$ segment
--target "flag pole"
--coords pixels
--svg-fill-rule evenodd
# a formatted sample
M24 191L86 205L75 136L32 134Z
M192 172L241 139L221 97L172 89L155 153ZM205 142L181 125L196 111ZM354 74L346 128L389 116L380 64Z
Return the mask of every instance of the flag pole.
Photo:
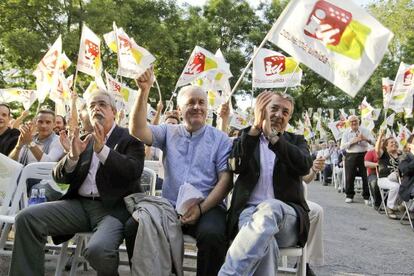
M159 100L162 101L162 96L159 84L154 74L154 78L155 82L158 92L159 96Z
M176 86L173 92L172 93L172 94L166 107L163 113L164 116L166 112L169 108L172 103L173 103L172 100L178 87Z
M291 82L292 82L293 77L296 72L296 71L299 67L300 62L298 61L297 60L297 64L287 83L286 87L283 93L284 94L286 94L287 91Z
M73 93L76 93L76 83L78 75L78 69L76 65L76 67L75 74L73 82L73 90L72 88Z
M274 24L267 34L266 35L260 45L255 49L251 58L246 66L242 72L240 76L235 85L234 85L228 98L227 101L229 101L231 97L235 92L237 88L240 84L244 76L254 60L258 54L261 48L263 48L264 44L267 42L268 38L273 31L277 24Z

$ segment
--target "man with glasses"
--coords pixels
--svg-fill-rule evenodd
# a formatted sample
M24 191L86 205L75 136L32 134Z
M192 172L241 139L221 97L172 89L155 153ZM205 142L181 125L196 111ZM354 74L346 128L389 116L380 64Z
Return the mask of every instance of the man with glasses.
M352 203L355 194L354 187L354 183L357 172L362 177L363 185L363 196L365 204L368 205L370 196L369 192L366 169L364 165L364 157L370 146L375 144L375 140L369 130L360 126L358 117L354 115L347 117L351 127L345 131L342 136L341 149L346 151L344 167L345 167L345 190L346 196L345 203Z
M100 91L91 95L87 101L87 105L94 131L81 140L79 133L79 129L75 129L71 142L69 152L55 167L53 175L56 182L70 184L68 191L59 201L45 203L31 206L21 211L16 218L15 228L16 232L11 265L9 275L44 275L44 250L48 235L54 236L54 240L60 242L67 240L77 232L94 232L87 245L84 252L86 258L99 275L118 275L118 266L119 262L118 249L123 240L124 223L130 217L122 198L140 190L139 180L144 166L144 147L142 143L130 135L127 129L119 127L115 123L116 107L112 95L105 91Z

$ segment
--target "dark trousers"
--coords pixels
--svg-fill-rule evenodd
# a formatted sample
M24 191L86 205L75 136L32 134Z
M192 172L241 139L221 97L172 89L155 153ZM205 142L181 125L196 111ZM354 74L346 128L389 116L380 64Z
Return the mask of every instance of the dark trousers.
M197 241L198 254L197 255L197 276L216 276L221 267L224 262L225 256L228 246L227 240L225 235L226 225L226 212L224 208L218 206L211 209L201 216L197 224L193 225L187 225L183 226L183 233L193 236ZM132 217L125 223L125 238L128 256L130 260L133 254L138 224Z
M23 210L17 215L15 225L15 240L9 274L11 276L34 275L44 275L45 247L47 240L47 236L72 235L79 232L94 232L87 245L84 252L85 257L96 271L98 276L105 275L111 276L118 275L118 269L119 261L118 250L119 246L122 242L124 226L122 222L116 218L109 215L107 209L103 207L102 202L79 198L45 203L31 206Z
M364 160L365 152L360 153L347 153L345 157L345 171L346 175L345 192L347 198L353 198L355 194L354 185L355 178L358 170L359 174L362 178L363 186L363 195L362 193L364 199L369 199L370 196L369 191L367 177L366 169L364 165Z
M371 174L373 175L368 176L368 181L370 190L373 197L374 202L374 206L379 207L381 203L381 197L380 190L379 190L377 177L375 174Z
M331 181L332 180L328 179L332 177L332 165L330 164L326 164L324 169L323 172L324 180L324 184L327 185L329 183L331 183Z

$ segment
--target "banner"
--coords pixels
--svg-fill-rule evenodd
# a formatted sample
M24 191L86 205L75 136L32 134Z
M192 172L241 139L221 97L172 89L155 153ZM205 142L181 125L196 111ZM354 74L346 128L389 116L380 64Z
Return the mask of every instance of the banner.
M144 48L138 45L133 38L130 38L122 28L119 28L118 29L114 21L113 26L114 30L112 35L107 35L105 40L109 47L113 50L113 38L115 33L116 51L118 55L118 70L117 74L129 78L136 79L144 73L152 64L155 60L155 57L148 51Z
M204 77L209 71L213 70L218 69L219 64L217 58L212 53L201 47L196 46L193 51L182 73L177 82L176 87L184 86L184 85L188 84L197 79Z
M322 0L292 0L275 23L270 32L269 40L326 79L351 96L354 97L369 78L381 60L393 35L391 32L365 11L351 1L333 0L326 1Z
M77 70L89 75L93 76L100 75L102 71L102 66L100 45L101 39L94 33L84 24L82 30L80 45L77 64Z
M290 57L286 57L278 52L263 48L261 48L253 61L253 80L252 86L255 88L269 88L292 87L301 85L302 71L298 66L298 62Z
M20 88L9 88L5 89L0 89L0 102L11 103L9 102L14 102L14 101L22 103L23 106L25 110L29 109L36 99L36 91L34 90L28 90Z
M33 74L36 77L37 97L40 103L43 103L48 94L52 91L55 90L58 84L58 76L60 65L62 49L62 40L60 34L58 38L37 66Z
M405 112L411 114L413 106L413 90L414 84L413 80L414 72L414 65L409 65L402 62L401 61L394 84L392 87L389 103L389 108L393 110L397 113L401 112Z

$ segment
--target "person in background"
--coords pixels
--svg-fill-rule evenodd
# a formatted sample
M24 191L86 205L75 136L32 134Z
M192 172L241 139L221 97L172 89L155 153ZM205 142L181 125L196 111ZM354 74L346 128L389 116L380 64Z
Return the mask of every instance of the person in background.
M0 103L0 153L7 155L11 152L16 145L20 134L20 131L16 129L10 127L9 124L11 119L11 115L10 108L7 104Z
M363 186L363 196L365 204L368 205L370 196L369 191L365 165L364 167L364 157L371 144L373 146L375 142L374 138L369 130L360 126L358 116L352 115L347 118L350 124L350 129L345 130L342 136L341 149L346 151L344 166L345 170L345 188L346 196L345 203L352 203L355 194L354 185L355 178L358 170L361 175Z
M398 169L400 153L398 147L398 143L394 137L389 137L383 140L384 130L380 130L380 132L375 146L375 150L377 154L378 158L378 186L383 189L389 189L386 206L389 219L397 219L396 212L398 211L396 203L398 196L399 187L400 187L398 178L399 174Z
M66 124L67 126L66 120L63 116L59 115L56 115L55 121L55 125L53 129L53 130L55 133L55 134L59 135L59 134L62 130L66 130Z
M374 209L378 210L381 204L381 196L380 191L378 185L377 171L378 165L378 157L375 148L370 150L365 154L364 160L364 164L367 170L368 182L374 202L373 201Z
M39 110L35 120L35 124L27 123L20 127L20 135L16 145L9 155L9 157L25 165L35 162L58 162L64 153L63 148L59 141L59 138L53 131L55 120L55 113L49 109ZM33 131L36 131L36 135L32 136Z

